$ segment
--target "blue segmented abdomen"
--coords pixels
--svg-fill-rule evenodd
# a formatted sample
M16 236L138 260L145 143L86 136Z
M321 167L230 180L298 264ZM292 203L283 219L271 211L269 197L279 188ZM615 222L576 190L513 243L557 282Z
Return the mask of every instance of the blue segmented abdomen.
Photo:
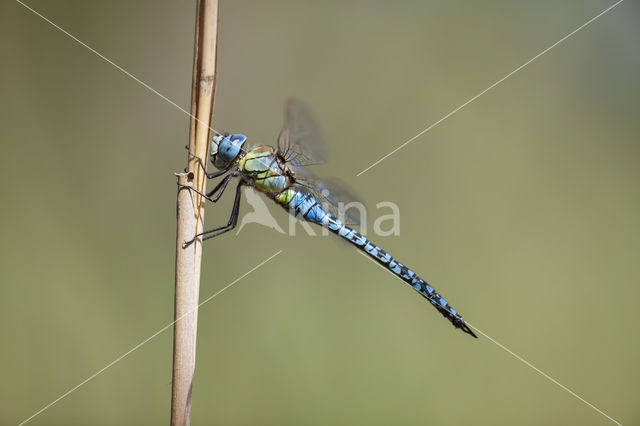
M394 259L390 254L371 242L367 238L348 226L338 218L324 209L312 194L290 187L275 198L277 201L297 217L320 225L341 236L357 247L411 286L424 297L446 318L456 327L473 336L477 337L465 322L462 316L441 296L427 283L413 271Z

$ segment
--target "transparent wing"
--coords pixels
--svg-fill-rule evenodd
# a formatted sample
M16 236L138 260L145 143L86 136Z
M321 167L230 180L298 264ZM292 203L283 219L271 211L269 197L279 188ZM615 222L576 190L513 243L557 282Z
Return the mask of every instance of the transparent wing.
M320 179L303 167L294 163L290 167L295 177L295 181L307 192L311 193L321 204L325 208L334 215L344 221L349 225L361 225L361 217L366 210L364 205L350 190L346 189L346 185L336 179ZM348 210L344 209L348 206Z
M313 115L307 106L299 100L293 99L289 99L285 104L285 120L283 128L278 139L278 149L283 154L285 159L289 162L303 166L325 163L327 159L327 153L326 144L323 136L314 119Z

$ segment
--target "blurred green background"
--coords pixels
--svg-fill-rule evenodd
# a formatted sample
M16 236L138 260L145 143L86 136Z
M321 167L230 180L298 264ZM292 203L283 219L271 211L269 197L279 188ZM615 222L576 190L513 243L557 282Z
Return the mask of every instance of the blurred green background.
M247 133L253 142L273 143L282 124L282 102L291 95L304 99L316 113L330 145L331 161L314 171L343 178L371 205L393 200L401 210L401 236L372 239L428 280L472 323L625 425L640 423L640 350L637 308L640 295L640 120L640 5L626 1L362 176L357 173L614 3L582 0L557 2L398 1L295 2L221 1L216 129ZM175 173L185 167L188 117L14 1L0 4L1 185L0 322L1 349L0 424L17 424L173 320L173 268L175 245ZM608 420L481 336L477 341L456 330L408 287L331 237L286 236L255 224L206 244L200 293L203 300L282 248L285 252L202 307L199 319L197 364L192 415L193 425L416 425L609 424ZM189 109L195 2L123 1L99 2L30 0L28 4L183 107ZM169 421L172 338L171 328L32 420L29 424L165 424ZM233 197L226 193L224 202L206 210L209 227L226 221ZM285 228L286 212L273 207L273 214Z

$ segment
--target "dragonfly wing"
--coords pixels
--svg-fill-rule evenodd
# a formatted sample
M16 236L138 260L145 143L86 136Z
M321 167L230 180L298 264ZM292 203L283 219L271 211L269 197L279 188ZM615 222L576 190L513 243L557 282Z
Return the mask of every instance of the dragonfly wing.
M360 214L354 214L353 210L349 204L355 202L364 208L364 204L350 191L346 189L346 185L336 179L322 179L317 177L305 168L295 164L291 164L290 167L294 174L296 182L307 192L312 194L321 204L322 206L335 216L339 218L349 225L361 225ZM345 211L345 207L350 209Z
M278 139L278 150L283 153L288 162L294 163L303 166L325 163L327 159L327 154L326 143L322 134L316 123L313 115L307 106L299 100L293 99L289 99L285 105L285 120L283 128Z
M350 194L352 193L345 189L345 185L330 179L320 179L304 167L306 166L325 163L327 159L327 150L324 138L309 108L302 102L296 99L289 99L285 104L285 120L283 128L278 139L278 149L283 155L298 184L307 192L312 194L328 211L349 224L359 225L358 215L348 214L352 210L345 212L344 206L358 199Z

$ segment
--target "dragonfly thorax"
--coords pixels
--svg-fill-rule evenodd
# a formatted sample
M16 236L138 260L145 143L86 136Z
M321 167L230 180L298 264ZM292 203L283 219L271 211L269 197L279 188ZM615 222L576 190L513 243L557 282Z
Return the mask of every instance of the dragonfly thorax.
M211 160L215 167L219 169L225 169L239 156L247 139L246 135L240 134L230 134L228 135L215 135L211 137Z

